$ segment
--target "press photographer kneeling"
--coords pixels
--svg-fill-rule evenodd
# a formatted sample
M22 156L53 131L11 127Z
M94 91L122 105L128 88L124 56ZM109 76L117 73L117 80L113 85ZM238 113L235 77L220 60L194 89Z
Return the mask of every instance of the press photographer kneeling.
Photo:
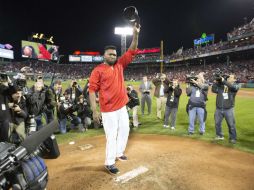
M77 128L81 129L83 127L81 123L81 119L73 113L76 112L78 108L76 104L71 100L71 92L67 89L64 93L64 97L60 97L59 105L57 114L59 121L59 127L60 133L64 134L65 133L67 132L67 121L68 119L71 123L71 128Z

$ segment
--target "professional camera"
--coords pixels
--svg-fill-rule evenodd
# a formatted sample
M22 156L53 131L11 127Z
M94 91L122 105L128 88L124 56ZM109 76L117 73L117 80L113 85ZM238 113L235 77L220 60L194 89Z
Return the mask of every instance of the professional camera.
M189 73L191 74L186 75L186 83L193 84L192 81L193 80L195 80L195 82L198 78L195 74L194 72Z
M76 87L77 86L77 82L73 82L72 87Z
M29 115L27 120L26 125L27 129L25 130L27 130L27 134L31 134L36 131L37 131L37 125L35 119L35 115Z
M27 137L18 147L13 144L2 142L0 142L0 190L5 190L9 189L18 190L41 190L45 189L48 181L48 176L47 167L42 159L35 153L40 144L52 134L56 129L58 122L54 121L40 130Z
M229 75L224 73L218 68L214 70L213 73L213 79L217 81L217 82L221 82L221 77L223 77L226 81L227 79L229 76Z
M129 86L125 89L129 92L131 91L131 88Z
M74 106L73 105L69 100L64 100L60 103L64 105L63 106L65 110L70 109Z
M8 82L8 77L6 73L0 73L0 82Z
M24 79L17 79L16 81L16 85L19 87L23 88L26 87L26 80Z

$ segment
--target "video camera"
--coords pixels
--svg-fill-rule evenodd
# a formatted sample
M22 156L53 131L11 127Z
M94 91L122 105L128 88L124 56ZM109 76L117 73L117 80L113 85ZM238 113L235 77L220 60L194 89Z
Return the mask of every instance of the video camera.
M0 190L12 189L19 190L32 190L30 189L42 190L46 187L48 179L48 175L47 168L43 160L36 153L37 148L48 138L52 135L58 125L58 121L54 121L49 124L38 131L29 136L17 147L13 144L2 142L0 142Z
M190 74L186 75L186 83L188 83L194 85L192 81L192 80L196 80L195 81L199 78L194 74L196 73L192 72Z
M229 78L229 75L225 73L223 73L218 67L217 69L213 71L213 79L217 81L217 82L221 82L221 79L223 76L224 80L228 80L226 79Z

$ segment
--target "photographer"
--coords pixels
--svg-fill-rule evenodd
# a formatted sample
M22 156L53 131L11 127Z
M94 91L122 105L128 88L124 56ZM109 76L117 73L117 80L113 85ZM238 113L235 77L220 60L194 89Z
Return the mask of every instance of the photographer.
M79 96L82 95L82 89L78 84L76 80L77 79L72 79L70 86L67 90L71 93L71 100L76 104L78 101Z
M0 111L0 141L8 141L9 122L10 118L10 113L8 104L9 102L8 96L9 94L9 87L11 82L6 73L0 73Z
M75 111L77 111L77 106L74 105L71 99L71 92L68 90L67 89L64 93L64 97L60 102L58 116L59 121L59 125L60 133L64 134L66 131L67 119L70 120L72 125L71 128L78 127L81 123L81 119L75 115L74 114ZM72 127L73 126L75 127Z
M17 86L12 86L9 91L10 97L10 102L8 103L10 110L11 117L9 122L10 124L8 138L9 136L9 142L16 144L18 144L23 141L26 137L25 126L25 121L28 115L27 113L26 102L23 96L23 93L22 88L21 88Z
M164 73L159 73L161 74L157 74L156 78L153 79L152 82L153 83L155 87L154 96L156 97L157 113L157 118L160 119L162 118L161 113L165 108L166 103L167 99L167 95L164 91L164 90L169 84L169 80Z
M165 113L164 128L169 128L169 117L171 114L171 119L170 126L172 130L174 130L176 126L176 118L179 104L179 100L182 93L182 89L181 89L177 79L173 79L172 83L163 91L168 95L166 103Z
M27 86L26 87L27 83L26 80L26 76L24 74L20 73L17 74L17 75L13 77L14 81L13 80L14 85L15 85L22 89L23 93L23 96L27 96L29 93L30 92Z
M35 119L37 127L37 130L41 129L43 127L42 120L42 114L44 110L45 107L46 91L44 87L44 83L40 81L36 81L35 83L30 90L30 93L28 97L27 95L27 106L29 115L35 115Z
M79 98L79 100L77 106L77 112L78 116L81 120L81 123L84 125L78 129L82 132L86 131L91 124L92 112L91 107L90 109L89 101L88 103L87 98L86 100L82 94Z
M42 116L45 116L46 122L49 123L54 119L53 111L56 104L54 94L50 88L48 86L44 85L44 83L43 79L41 75L39 75L34 85L31 89L30 95L27 98L28 111L30 115L35 115L35 119L37 126L37 130L41 129L43 126L42 120Z
M132 109L133 125L134 127L138 128L139 124L138 119L138 108L140 104L139 98L138 97L138 93L133 89L132 85L128 85L127 88L127 93L129 100L128 104L127 102L127 107L130 109Z
M222 131L222 121L224 117L226 119L229 131L229 142L235 144L237 139L235 121L234 111L235 97L239 89L239 85L237 84L236 83L236 79L234 74L231 74L226 77L220 76L219 80L216 80L214 84L212 86L212 92L217 94L216 98L216 102L215 121L216 135L215 139L218 140L223 140L224 138Z
M196 116L198 116L199 120L200 127L199 132L201 136L205 133L205 129L206 111L206 105L208 89L208 85L206 84L205 83L204 74L203 72L198 74L195 78L191 78L188 84L187 85L186 92L188 97L189 96L190 97L188 102L187 109L189 116L189 123L188 134L190 135L194 134L194 129Z

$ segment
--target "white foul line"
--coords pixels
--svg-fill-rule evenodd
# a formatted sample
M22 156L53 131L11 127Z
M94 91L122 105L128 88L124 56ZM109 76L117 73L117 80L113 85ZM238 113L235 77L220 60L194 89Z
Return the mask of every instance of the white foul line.
M134 178L143 173L147 172L148 170L149 169L143 166L141 166L128 172L120 176L119 175L116 179L115 178L116 182L125 183L129 181L129 180Z

